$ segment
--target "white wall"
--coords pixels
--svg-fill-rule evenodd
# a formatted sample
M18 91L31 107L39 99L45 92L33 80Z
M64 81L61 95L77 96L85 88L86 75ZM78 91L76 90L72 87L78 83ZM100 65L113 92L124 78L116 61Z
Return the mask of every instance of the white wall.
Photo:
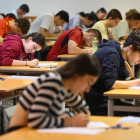
M70 16L77 13L81 11L88 12L93 11L91 10L96 11L101 7L105 7L108 13L112 8L115 8L121 11L123 17L124 15L125 17L125 12L129 10L134 8L140 11L140 0L0 0L0 13L4 13L6 14L12 10L13 9L17 9L20 5L24 3L28 4L30 8L30 12L27 14L25 15L30 16L37 16L43 13L47 13L47 12L56 14L58 11L63 10L69 12Z

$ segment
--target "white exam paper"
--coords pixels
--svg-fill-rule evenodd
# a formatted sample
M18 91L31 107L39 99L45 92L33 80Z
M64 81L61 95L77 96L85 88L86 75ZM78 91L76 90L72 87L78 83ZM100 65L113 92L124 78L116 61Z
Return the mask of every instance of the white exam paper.
M45 129L38 129L37 132L46 133L56 133L71 134L79 134L82 135L80 134L85 135L93 135L106 131L103 129L90 129L86 128L72 127L67 127L63 128L59 128Z
M128 89L140 89L140 86L136 86L135 87L131 87Z
M117 122L119 122L132 123L140 123L140 117L126 116L128 117L124 117Z
M87 125L87 127L91 127L100 128L109 128L109 125L106 124L102 122L89 122Z
M39 67L46 66L57 65L57 63L39 63L37 66Z
M38 76L22 76L14 75L6 78L20 79L38 79L40 77Z

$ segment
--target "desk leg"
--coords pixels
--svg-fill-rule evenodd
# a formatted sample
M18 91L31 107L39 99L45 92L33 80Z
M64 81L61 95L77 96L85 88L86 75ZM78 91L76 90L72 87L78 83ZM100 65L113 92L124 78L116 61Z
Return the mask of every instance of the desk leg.
M113 109L114 103L114 99L109 99L108 102L108 116L113 116L114 114Z
M0 102L0 106L3 106L3 102L1 100Z

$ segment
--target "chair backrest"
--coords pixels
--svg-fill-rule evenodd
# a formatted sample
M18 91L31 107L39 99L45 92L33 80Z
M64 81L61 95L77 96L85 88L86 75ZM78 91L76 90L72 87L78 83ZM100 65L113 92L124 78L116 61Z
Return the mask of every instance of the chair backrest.
M126 60L125 63L127 69L129 73L130 78L131 77L134 77L132 70L130 66Z

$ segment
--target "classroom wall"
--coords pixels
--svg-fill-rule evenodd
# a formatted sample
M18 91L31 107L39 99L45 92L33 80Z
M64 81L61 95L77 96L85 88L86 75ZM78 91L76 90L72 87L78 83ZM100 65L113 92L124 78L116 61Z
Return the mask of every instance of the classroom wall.
M89 12L93 10L96 11L101 7L105 7L107 11L108 11L113 8L115 8L121 11L123 17L124 15L125 17L125 12L129 10L134 8L140 11L140 0L0 0L0 13L4 13L6 14L12 10L13 9L17 9L21 4L25 3L29 5L30 9L30 12L25 16L37 16L43 13L47 13L47 12L56 14L57 12L61 10L66 10L68 13L69 11L70 16L77 13L81 11Z

